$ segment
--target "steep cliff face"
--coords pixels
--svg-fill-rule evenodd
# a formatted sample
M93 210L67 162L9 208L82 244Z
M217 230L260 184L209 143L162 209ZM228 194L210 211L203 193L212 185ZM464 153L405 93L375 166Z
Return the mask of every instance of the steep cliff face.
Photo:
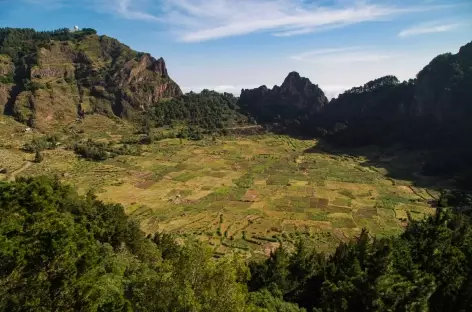
M149 106L149 104L156 103L165 98L170 98L181 95L182 93L178 85L169 78L165 62L162 58L157 60L148 54L145 54L138 59L131 60L125 63L122 69L115 73L111 80L113 84L119 89L119 97L118 106L114 109L118 115L127 114L129 107L141 110L146 110Z
M6 107L10 100L14 81L13 79L15 68L12 59L8 55L4 55L0 54L0 113L4 112Z
M250 113L261 122L282 122L289 123L294 120L298 120L302 118L307 119L319 112L329 102L321 89L316 85L311 83L309 79L301 77L297 72L290 72L280 87L275 85L273 89L269 89L265 86L250 90L242 89L239 101L239 106Z
M157 60L148 54L139 53L111 38L97 35L93 32L59 33L37 33L32 30L21 30L9 29L0 36L0 75L0 102L0 106L10 106L6 110L11 112L17 120L31 124L39 128L44 128L58 123L63 124L74 120L79 112L88 113L96 113L132 119L162 99L182 95L180 88L169 76L164 60L161 58ZM22 52L29 48L28 55ZM12 92L12 88L16 88L17 92Z

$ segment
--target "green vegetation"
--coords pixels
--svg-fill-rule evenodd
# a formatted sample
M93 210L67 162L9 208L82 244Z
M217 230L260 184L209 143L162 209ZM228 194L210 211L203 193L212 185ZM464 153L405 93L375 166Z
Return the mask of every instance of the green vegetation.
M334 253L329 256L319 253L306 241L299 242L292 254L281 247L264 262L251 264L251 280L248 287L252 291L267 289L289 302L295 303L309 311L378 311L467 311L472 308L472 298L469 291L472 286L471 247L472 228L470 218L462 215L456 215L446 211L439 211L436 215L420 221L412 221L401 236L385 239L374 239L364 230L355 241L339 245Z
M250 90L243 90L238 104L244 112L259 122L275 128L279 132L323 138L324 143L339 148L357 148L372 145L387 147L395 145L402 145L409 149L427 148L430 152L421 171L427 175L436 176L441 175L444 179L456 178L458 187L472 189L471 166L472 149L468 140L472 135L472 127L469 121L472 117L472 88L472 42L462 46L457 54L446 53L436 57L418 73L416 79L400 82L396 77L389 75L368 82L362 86L352 88L328 102L324 94L316 85L294 73L290 73L281 86L268 89L264 86Z
M31 53L35 52L38 47L47 47L51 40L65 41L74 40L80 40L89 35L98 33L94 29L86 28L82 29L81 31L73 32L66 28L52 31L36 31L32 29L4 28L0 28L0 54L5 54L10 56L16 64L20 64L26 58L31 57Z
M13 73L10 73L4 76L0 76L0 83L7 84L15 83L14 82L14 77Z
M185 240L185 244L178 243L175 236L167 234L143 235L136 222L126 216L121 205L102 203L90 192L85 196L78 196L74 189L55 180L39 177L0 184L0 311L248 311L255 312L351 311L469 311L472 307L470 292L472 285L472 228L469 216L442 211L421 221L412 221L401 236L373 240L365 230L353 241L339 244L332 256L317 252L312 240L300 239L291 253L283 246L274 251L267 260L247 264L236 256L221 256L216 261L209 249L190 239ZM224 222L220 214L220 224Z
M136 223L126 217L122 206L100 202L90 193L85 197L80 197L69 187L52 180L38 178L34 179L21 179L13 184L0 183L0 311L210 311L246 311L245 282L247 278L247 269L242 262L235 258L230 258L217 262L211 261L211 252L196 243L189 243L184 248L176 246L174 240L162 239L159 235L147 240Z
M138 147L135 146L123 145L120 147L114 147L113 144L107 144L103 142L96 142L90 139L86 141L80 142L74 144L73 149L76 154L79 155L85 159L97 161L101 161L121 155L139 155L140 151Z
M37 150L35 154L34 162L37 163L41 163L43 160L44 159L42 154L41 154L39 150Z
M472 311L472 260L471 193L472 177L471 123L472 42L461 48L460 53L439 55L412 80L401 82L394 76L381 77L342 94L329 102L319 87L292 72L280 87L244 90L240 98L207 90L184 95L168 76L164 61L135 51L106 36L97 36L95 30L39 32L29 29L0 29L0 51L2 70L1 84L15 84L8 94L13 104L6 108L17 120L62 134L41 136L8 123L1 122L0 177L0 186L0 311L249 311L253 312L310 311ZM268 128L285 133L322 137L322 143L275 134L246 137L230 132L253 127L256 120ZM454 184L464 189L438 191ZM115 119L100 119L95 112ZM133 121L133 126L117 116Z
M32 29L1 28L0 33L1 72L6 74L0 78L0 83L14 83L12 102L8 109L8 113L14 116L16 120L26 124L32 117L37 117L39 127L49 127L53 121L64 125L78 117L83 117L92 113L98 113L111 117L120 117L139 122L139 116L143 109L150 110L149 105L158 103L158 99L181 95L181 90L168 76L164 60L152 58L149 54L136 52L115 39L105 36L98 36L94 29L83 29L79 31L70 31L66 29L44 32L37 32ZM135 68L144 62L147 70L137 72L138 78L135 71L122 71L125 65L129 68ZM155 88L165 84L167 88ZM60 107L51 104L61 102ZM149 102L150 98L155 99L154 103Z
M31 153L39 152L45 150L52 150L56 148L60 142L59 141L59 136L55 135L48 135L46 136L42 136L33 138L33 139L30 143L26 143L23 148L24 151Z
M192 92L172 99L162 101L153 108L153 118L158 126L168 125L172 125L176 123L183 123L194 127L190 129L200 128L213 131L227 127L236 126L245 122L246 118L238 112L237 102L237 98L228 93L221 94L214 91L205 90L197 94ZM184 137L191 137L193 134L189 134Z

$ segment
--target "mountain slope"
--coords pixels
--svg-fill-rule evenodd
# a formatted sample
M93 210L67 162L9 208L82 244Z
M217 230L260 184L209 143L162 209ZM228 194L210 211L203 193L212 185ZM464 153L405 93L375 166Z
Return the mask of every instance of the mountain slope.
M439 55L434 59L422 70L418 74L416 79L401 83L395 77L389 76L372 81L361 87L351 89L342 94L336 99L332 100L322 113L323 118L331 123L326 125L332 133L336 133L333 137L340 143L353 145L372 144L388 144L401 141L417 145L435 146L442 145L457 146L463 144L464 135L472 133L472 128L469 121L472 116L472 42L462 47L456 55L450 53ZM342 132L335 129L335 123L343 123Z
M394 76L387 76L376 79L361 86L350 89L328 103L320 89L295 73L290 73L281 88L268 89L264 86L251 90L243 90L238 104L260 123L283 123L282 130L291 133L295 132L324 138L326 142L342 147L358 147L368 145L390 146L400 144L412 148L425 148L429 150L429 158L425 160L424 173L435 175L462 176L463 186L472 188L472 168L469 163L472 156L471 139L472 131L472 50L472 42L462 47L456 55L450 53L439 55L420 71L415 79L401 82ZM294 85L306 87L285 87ZM293 80L298 83L286 83Z
M104 36L98 36L94 30L86 29L76 32L71 32L66 29L49 32L39 32L29 29L0 29L0 106L6 113L11 114L18 120L40 128L45 128L52 125L67 123L83 113L96 113L133 119L140 112L163 99L181 95L182 93L178 85L169 77L163 58L157 60L148 54L136 52L115 39Z
M261 123L289 122L294 126L300 126L311 134L328 134L333 140L347 145L386 144L402 141L417 144L436 144L439 139L444 143L451 143L461 134L472 132L469 120L472 116L472 42L461 48L457 54L448 53L438 56L419 72L416 79L400 82L395 76L386 76L371 81L360 87L354 87L328 102L322 90L305 78L294 72L290 73L280 88L276 86L271 90L264 86L250 90L242 90L239 105ZM290 127L285 130L294 131Z

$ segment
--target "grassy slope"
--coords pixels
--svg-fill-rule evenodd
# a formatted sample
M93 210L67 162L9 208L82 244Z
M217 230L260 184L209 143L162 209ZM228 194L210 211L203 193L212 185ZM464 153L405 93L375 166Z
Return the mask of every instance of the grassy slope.
M261 256L268 253L281 241L290 243L300 236L310 236L317 240L320 250L330 250L340 241L344 241L357 234L363 226L379 236L399 233L408 211L415 218L434 212L428 203L435 191L414 188L408 180L394 180L386 176L386 171L366 162L366 158L319 153L306 153L315 142L274 135L262 135L242 138L232 137L220 138L216 140L192 141L168 139L143 147L143 156L122 156L99 163L79 159L71 152L61 148L43 152L45 159L41 164L33 164L17 174L22 175L55 174L65 181L77 185L83 193L91 188L99 193L99 198L112 202L120 202L125 206L127 213L140 221L143 229L150 233L163 230L201 239L214 246L217 253L240 252L250 256ZM0 117L0 160L10 173L6 175L0 175L0 179L7 179L35 156L21 152L19 148L37 134L23 132L24 127L8 118ZM133 126L125 122L95 115L86 118L82 124L73 123L59 130L65 143L75 132L85 131L78 136L107 141L115 141L134 132ZM399 167L402 163L394 156L380 160L399 170L414 172L415 163L410 161L411 167ZM402 157L414 157L403 153Z

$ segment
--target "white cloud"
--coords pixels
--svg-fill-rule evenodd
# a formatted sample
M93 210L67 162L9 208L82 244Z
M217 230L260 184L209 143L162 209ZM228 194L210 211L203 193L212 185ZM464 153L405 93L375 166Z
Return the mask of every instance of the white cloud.
M147 9L143 10L142 8L148 8L150 2L146 0L83 0L87 5L89 1L98 11L105 13L112 13L122 18L132 20L138 20L152 22L163 22L159 17L147 12Z
M333 63L338 64L342 63L371 62L376 62L400 56L399 55L380 51L364 47L346 47L344 48L333 48L310 51L291 56L290 58L297 61L307 62L315 64L329 64Z
M451 31L461 26L460 24L456 23L441 23L433 22L435 23L430 23L415 25L409 28L403 30L397 35L400 37L408 37L418 35L435 33L439 33Z
M131 19L160 22L170 26L172 31L176 33L181 41L188 42L196 42L260 32L269 32L277 36L292 36L335 28L357 23L389 19L402 14L425 11L439 8L439 6L417 6L401 7L392 5L372 4L362 0L355 0L343 1L339 4L328 6L302 0L159 0L94 0L106 4L108 11L112 11L125 18Z

